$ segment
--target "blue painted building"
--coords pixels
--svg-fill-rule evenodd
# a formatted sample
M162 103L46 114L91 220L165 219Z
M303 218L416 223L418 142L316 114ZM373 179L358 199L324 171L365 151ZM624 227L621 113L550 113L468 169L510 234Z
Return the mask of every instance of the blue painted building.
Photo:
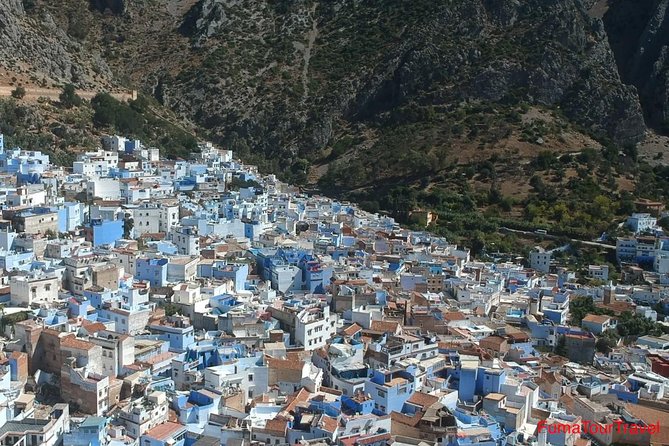
M144 280L149 282L152 287L161 287L167 285L167 280L168 258L139 258L136 262L136 278L139 280Z
M489 393L499 393L507 375L503 369L488 369L484 367L479 367L478 370L476 380L476 393L479 395L485 395Z
M58 228L59 232L66 232L73 231L78 227L84 225L85 210L85 206L83 203L73 202L68 202L54 208L53 211L58 212Z
M49 167L50 163L49 156L39 151L28 151L17 148L5 150L3 137L0 141L0 172L12 174L16 174L20 172L23 175L29 175L34 173L40 176Z
M235 264L229 264L222 261L211 264L202 264L198 265L198 276L202 277L220 279L229 279L233 281L237 292L244 290L249 272L249 265L245 263Z
M71 427L71 432L65 433L63 439L63 444L75 446L101 446L106 444L106 431L107 419L103 417L87 416L82 423L75 427Z
M30 270L34 259L34 254L31 250L26 252L7 252L0 254L0 269L4 269L7 271L13 271L15 270L26 271Z
M74 297L68 299L68 312L72 317L85 316L87 315L89 310L91 307L91 300L80 300ZM87 291L84 291L84 295L86 295Z
M208 423L210 414L217 414L219 404L221 399L221 395L212 391L201 389L203 390L191 391L189 395L178 395L173 401L174 408L177 412L179 422L185 425L192 430L200 430Z
M96 247L104 245L114 245L115 242L123 238L123 220L107 220L105 221L96 219L91 222L91 240L94 246Z
M154 333L158 334L162 340L167 340L170 345L170 350L179 352L183 352L195 344L194 333L194 328L185 317L172 316L162 323L158 324L149 325L149 330Z
M460 399L464 401L473 401L476 391L477 376L478 368L466 365L459 367L459 379L458 394Z
M352 398L344 394L341 398L342 407L347 411L353 413L359 413L363 415L371 414L374 408L375 403L373 399L368 399L363 395L356 398Z
M401 412L405 403L415 391L415 379L414 374L416 370L416 366L410 366L405 370L390 371L388 370L373 370L371 378L365 382L365 393L369 394L375 403L375 408L374 413L381 414L389 414L394 411Z

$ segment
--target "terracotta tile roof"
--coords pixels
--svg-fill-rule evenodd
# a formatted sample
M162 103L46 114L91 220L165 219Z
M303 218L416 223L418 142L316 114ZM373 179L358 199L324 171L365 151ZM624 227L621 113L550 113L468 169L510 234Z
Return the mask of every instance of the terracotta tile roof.
M370 326L370 330L374 331L396 333L399 327L399 323L395 321L372 321Z
M422 412L417 412L411 417L398 412L393 411L391 414L391 418L392 422L397 422L406 425L414 427L418 425L418 424L422 418Z
M574 443L574 446L589 446L591 445L591 441L587 439L583 438L577 438Z
M571 395L565 394L563 394L559 399L560 403L561 403L568 409L573 412L574 403L574 399Z
M514 341L519 341L528 340L529 336L525 333L520 331L507 331L506 335Z
M78 338L74 335L70 335L62 338L61 341L61 348L73 349L84 350L89 350L95 347L96 345L87 341Z
M333 433L338 429L339 423L337 419L335 418L330 417L326 415L323 415L320 420L323 424L322 429L328 432Z
M348 336L352 336L362 330L362 327L356 323L353 323L353 324L347 327L343 330L343 333Z
M285 436L286 434L288 420L280 418L276 418L267 421L264 428L256 429L256 431L260 431L278 436Z
M432 395L421 392L416 392L409 398L408 403L424 408L426 408L430 406L439 400L437 397Z
M499 336L492 335L482 339L479 341L479 345L482 347L488 348L499 349L501 346L506 340L503 338Z
M186 427L178 423L169 422L165 422L147 431L144 435L158 440L166 440L170 438L175 434Z
M562 383L562 376L557 372L543 372L542 375L541 380L542 380L550 384L557 383Z
M98 322L94 323L87 323L89 324L83 323L82 325L85 330L89 333L94 333L100 331L106 330L106 326L102 323Z
M278 369L284 369L296 371L301 371L304 366L304 361L298 357L293 355L289 353L286 359L280 358L274 358L266 354L266 360L269 368Z
M391 433L387 432L386 433L376 434L371 436L359 438L355 444L362 446L379 442L384 440L387 441L391 439Z
M288 397L288 401L286 405L282 411L288 413L294 410L299 403L307 402L309 399L311 394L306 389L302 388L299 391L293 394Z
M444 313L442 312L444 320L451 321L466 320L466 317L464 313L460 312L448 312Z
M144 361L142 361L143 364L154 365L178 355L176 353L168 352L163 352Z
M669 420L669 408L666 410L662 410L630 403L629 403L624 406L631 414L645 422L647 424L655 424L660 422L660 431L651 435L651 444L656 445L665 445L669 444L669 423L666 422Z
M587 314L582 320L582 321L595 323L600 324L602 324L606 322L611 319L611 316L603 315Z

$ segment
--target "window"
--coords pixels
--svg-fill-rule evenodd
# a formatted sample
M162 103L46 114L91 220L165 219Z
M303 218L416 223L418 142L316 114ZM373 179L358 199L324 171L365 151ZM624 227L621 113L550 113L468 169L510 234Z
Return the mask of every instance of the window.
M249 374L248 376L248 380L249 382L253 382L253 374Z

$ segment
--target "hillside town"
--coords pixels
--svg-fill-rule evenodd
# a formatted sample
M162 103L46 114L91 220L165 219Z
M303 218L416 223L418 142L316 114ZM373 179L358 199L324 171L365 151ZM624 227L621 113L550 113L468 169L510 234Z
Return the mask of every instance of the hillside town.
M664 214L661 203L643 202L624 224L627 233L611 245L619 264L592 264L577 272L559 261L558 250L539 245L525 258L474 258L470 251L424 229L406 229L388 215L367 213L354 204L305 193L236 159L231 151L203 143L190 160L168 160L142 142L117 136L104 137L98 150L82 153L68 168L54 165L46 153L7 146L0 134L0 267L2 351L0 355L0 445L17 446L251 446L255 445L420 446L592 446L669 444L669 298L669 239L657 224Z

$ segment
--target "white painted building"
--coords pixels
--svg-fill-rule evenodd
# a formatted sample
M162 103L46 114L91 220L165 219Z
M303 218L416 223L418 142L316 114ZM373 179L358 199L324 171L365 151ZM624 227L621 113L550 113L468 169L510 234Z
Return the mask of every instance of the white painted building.
M200 250L199 235L197 230L195 228L187 227L173 227L170 232L170 239L176 246L179 254L186 255L200 255Z
M305 308L296 315L295 326L295 341L298 345L302 345L306 351L314 350L325 346L330 337L334 335L336 331L336 314L330 314L330 307L326 306L322 308L315 307L309 308Z
M636 234L654 230L657 225L657 219L653 216L647 213L635 213L628 217L626 224L626 226Z
M172 205L145 203L132 211L134 223L133 229L135 237L139 237L144 234L149 233L159 233L157 232L167 233L179 223L179 205Z
M110 201L120 200L120 184L118 180L114 178L103 177L91 179L87 183L87 195L89 199L99 198Z
M531 268L541 272L548 273L550 269L550 265L552 256L552 253L544 250L540 248L536 248L530 252L530 266Z
M11 300L14 305L23 306L30 306L34 304L48 304L58 301L58 294L60 286L58 277L50 274L44 273L40 271L32 273L28 275L21 275L13 276L10 281L10 286Z

